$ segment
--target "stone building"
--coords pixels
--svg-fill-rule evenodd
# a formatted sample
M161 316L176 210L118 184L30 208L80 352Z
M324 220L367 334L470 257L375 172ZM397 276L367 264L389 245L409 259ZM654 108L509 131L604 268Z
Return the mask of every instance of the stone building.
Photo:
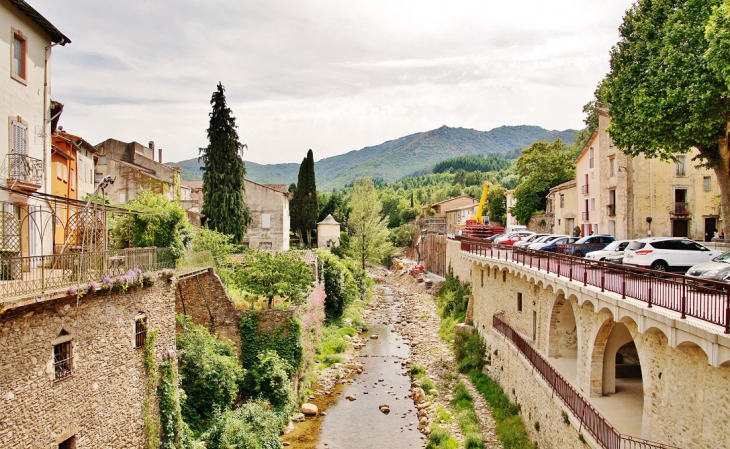
M24 449L73 448L79 449L114 448L139 448L144 446L143 405L147 392L147 376L144 365L143 345L146 327L159 333L155 340L155 358L159 361L163 355L175 352L175 285L159 278L155 285L149 288L135 287L122 293L93 293L79 299L65 294L3 304L4 313L0 314L0 367L0 447ZM154 409L152 418L159 419Z
M96 145L99 156L95 172L98 180L108 175L115 178L115 183L106 189L106 193L113 204L123 204L130 200L137 198L138 192L143 189L151 190L155 193L165 195L169 200L180 199L180 182L181 168L162 164L162 149L158 149L159 160L155 160L155 144L151 141L147 147L135 142L128 143L110 138Z
M511 214L511 209L515 206L517 201L514 195L514 190L510 190L505 192L506 202L506 219L505 228L512 226L515 226L520 224L514 215Z
M571 180L551 188L548 197L548 201L549 207L552 213L551 233L558 234L573 235L576 224L576 218L578 214L577 184L576 180Z
M445 212L446 218L446 228L448 234L455 235L457 231L466 225L466 221L475 216L478 208L478 204L472 204L463 206L448 210Z
M690 149L687 154L677 156L677 162L668 162L657 159L647 159L643 156L633 157L625 155L620 149L614 146L607 131L611 119L605 109L597 109L599 114L598 143L600 157L605 161L600 167L602 216L600 230L612 234L621 240L651 236L665 236L688 237L695 240L708 241L713 237L715 230L723 227L719 225L719 186L712 170L696 167L692 160L699 152L695 149Z
M271 249L281 251L287 251L290 245L289 240L290 221L289 210L289 196L285 185L281 184L264 185L245 179L244 180L245 193L244 202L251 212L252 220L243 239L243 243L252 249Z
M620 434L686 449L730 446L726 423L730 415L730 339L721 325L686 317L658 303L649 308L645 302L616 294L569 277L567 267L560 276L546 270L516 261L480 256L461 249L459 241L450 240L447 249L447 260L460 278L471 282L473 297L471 307L473 325L486 343L487 373L500 383L512 402L518 403L528 431L541 448L584 448L583 440L591 447L601 447L582 421L538 372L537 364L547 364L567 382L560 390L577 402L578 393ZM525 342L521 348L510 342L513 338ZM511 330L499 330L497 319ZM526 351L533 351L531 359L525 356Z
M317 233L318 247L329 250L331 247L340 245L340 224L329 214L324 220L318 223Z
M457 197L451 198L422 208L425 212L432 210L433 212L432 217L437 218L446 218L446 211L464 206L479 205L479 200L466 195L462 195Z

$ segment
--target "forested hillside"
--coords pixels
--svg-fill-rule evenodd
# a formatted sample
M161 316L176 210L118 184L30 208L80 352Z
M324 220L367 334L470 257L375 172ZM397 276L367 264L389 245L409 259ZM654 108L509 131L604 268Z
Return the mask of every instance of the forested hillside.
M315 166L318 188L323 191L342 187L361 177L380 178L389 182L395 181L417 172L431 171L436 164L448 158L473 155L493 155L514 153L536 141L544 140L551 141L559 138L566 143L573 143L572 130L560 131L551 131L535 126L504 126L485 132L471 129L443 127L431 131L414 134L373 146L316 161ZM263 165L246 161L247 178L258 182L288 184L296 181L298 164L292 163ZM183 167L183 179L200 179L199 164L197 158L174 163Z

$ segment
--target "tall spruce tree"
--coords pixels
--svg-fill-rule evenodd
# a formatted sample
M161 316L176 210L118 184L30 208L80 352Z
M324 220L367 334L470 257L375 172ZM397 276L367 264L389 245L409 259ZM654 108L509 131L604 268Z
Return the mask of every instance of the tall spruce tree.
M202 211L208 227L222 233L234 236L234 241L241 242L251 219L250 210L244 205L244 185L245 165L242 157L243 149L248 147L240 143L231 109L227 106L224 88L220 82L211 99L212 111L209 115L210 121L207 133L209 141L208 147L200 149L199 161L203 161L203 193L204 203Z

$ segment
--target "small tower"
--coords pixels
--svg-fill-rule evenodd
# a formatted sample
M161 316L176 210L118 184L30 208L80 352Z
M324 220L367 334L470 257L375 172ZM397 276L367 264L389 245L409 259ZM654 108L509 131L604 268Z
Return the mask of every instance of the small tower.
M340 245L340 224L330 214L322 221L318 223L318 229L317 233L318 239L318 247L329 250L331 247Z

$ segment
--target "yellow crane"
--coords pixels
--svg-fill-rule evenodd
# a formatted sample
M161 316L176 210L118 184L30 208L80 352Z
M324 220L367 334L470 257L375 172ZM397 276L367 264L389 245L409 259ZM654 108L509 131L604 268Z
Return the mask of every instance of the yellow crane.
M485 181L483 188L483 193L480 201L478 207L476 214L471 219L478 223L483 224L483 209L486 202L489 190L490 184L488 181Z

